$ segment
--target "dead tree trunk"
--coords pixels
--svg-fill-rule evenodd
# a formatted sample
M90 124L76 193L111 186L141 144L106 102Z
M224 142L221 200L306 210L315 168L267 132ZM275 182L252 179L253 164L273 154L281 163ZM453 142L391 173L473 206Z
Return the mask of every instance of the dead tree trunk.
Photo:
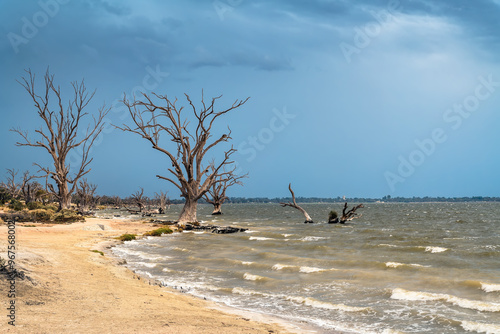
M340 218L336 217L334 219L330 219L328 223L333 224L339 223L344 224L348 221L350 221L354 219L359 218L363 215L361 214L356 213L356 209L357 210L364 207L363 204L360 204L351 208L350 210L347 210L348 206L348 202L345 202L341 217Z
M27 91L35 105L38 115L42 120L42 127L34 131L40 136L37 140L28 139L28 133L18 128L10 130L17 133L22 137L23 141L15 144L19 146L27 146L44 148L52 158L54 168L44 167L37 163L34 164L53 180L58 189L54 190L54 184L47 183L49 191L59 201L59 209L69 209L71 205L71 196L76 189L78 180L90 171L89 165L92 161L89 155L92 146L103 129L105 117L111 108L101 107L96 115L92 115L92 121L85 129L82 136L81 130L83 119L89 114L84 110L93 98L95 92L88 93L83 81L79 83L72 83L73 95L67 106L64 106L60 87L54 84L54 76L47 71L44 77L45 88L41 95L35 92L35 75L28 69L28 78L22 78L21 84ZM75 167L75 172L71 174L69 161L70 157L78 160L71 167Z
M304 214L305 218L306 219L304 223L313 223L313 221L307 212L301 207L296 203L296 201L294 193L291 187L291 184L289 184L289 189L291 193L292 197L292 202L285 203L281 202L280 205L283 207L289 206L298 210L303 214Z

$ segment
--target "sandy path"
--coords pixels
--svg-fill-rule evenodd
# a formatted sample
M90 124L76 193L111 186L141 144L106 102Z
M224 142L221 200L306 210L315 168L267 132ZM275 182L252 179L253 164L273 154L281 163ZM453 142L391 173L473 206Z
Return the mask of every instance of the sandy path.
M289 333L283 327L262 316L258 322L245 317L221 312L212 308L214 304L147 283L111 258L108 252L105 256L89 251L93 249L105 250L115 237L125 233L140 233L156 228L149 224L93 219L87 219L87 222L64 225L25 227L18 225L16 229L17 262L36 282L36 286L27 281L17 281L16 327L8 325L7 310L9 300L6 293L8 287L5 278L0 278L1 293L0 298L0 332L20 333ZM6 258L7 228L3 224L0 228L0 255ZM106 230L100 230L96 224L102 224ZM287 328L291 331L298 332L291 327Z

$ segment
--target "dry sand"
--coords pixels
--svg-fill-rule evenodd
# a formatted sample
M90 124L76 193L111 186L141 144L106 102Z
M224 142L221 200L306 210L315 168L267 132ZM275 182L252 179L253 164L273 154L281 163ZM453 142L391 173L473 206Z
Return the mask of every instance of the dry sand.
M224 313L214 303L180 293L168 288L152 285L120 264L112 257L108 247L117 242L114 238L124 233L142 233L156 228L152 224L92 218L83 223L75 223L67 225L46 225L38 224L34 227L23 227L24 223L18 223L16 229L16 264L34 280L17 280L16 317L15 327L8 325L7 310L9 299L7 295L8 285L4 276L0 277L0 333L181 333L300 333L305 331L264 316ZM5 259L7 246L7 227L3 224L0 228L0 255ZM104 250L104 256L89 250Z

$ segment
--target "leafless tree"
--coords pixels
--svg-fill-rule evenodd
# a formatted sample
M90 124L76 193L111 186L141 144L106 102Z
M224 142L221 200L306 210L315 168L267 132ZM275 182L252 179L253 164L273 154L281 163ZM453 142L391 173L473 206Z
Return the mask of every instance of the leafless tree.
M19 171L17 171L13 169L7 169L7 171L6 182L2 182L1 186L7 191L12 198L16 198L16 199L20 197L21 191L20 185L16 182L16 177Z
M76 190L76 195L77 203L79 211L84 213L89 211L89 209L95 209L99 200L99 196L96 195L97 185L89 183L86 178L80 180L78 188Z
M144 190L141 186L140 190L137 191L131 195L131 197L134 203L138 206L139 210L138 212L142 212L147 200L144 196Z
M360 205L355 206L349 210L347 210L348 206L348 204L346 201L343 209L342 214L342 215L340 219L340 223L345 223L346 221L350 221L354 219L359 218L363 215L361 214L356 213L356 209L357 210L364 207L363 204L358 204Z
M90 171L89 165L93 159L88 155L94 142L102 130L104 125L103 121L110 109L104 106L99 109L97 115L92 115L92 119L82 136L83 119L89 114L85 110L96 92L87 92L84 81L71 83L73 95L65 108L60 88L54 84L54 76L47 71L44 77L45 89L40 95L35 92L35 75L27 69L28 78L23 77L20 83L28 93L33 101L39 117L43 120L42 126L34 132L39 136L37 140L28 139L28 131L22 131L19 127L10 130L18 133L23 140L16 145L44 148L49 154L53 161L54 168L44 167L37 163L34 164L55 182L57 191L52 183L48 183L48 188L59 203L59 209L68 209L71 205L71 196L77 188L78 180ZM70 174L71 167L67 159L73 154L79 157L79 162L76 166L76 173Z
M112 197L112 201L113 205L117 208L120 208L122 205L122 199L118 196L114 196Z
M241 106L248 100L237 100L229 107L220 111L215 111L215 104L221 96L213 98L206 104L202 91L201 107L196 108L189 96L185 95L193 116L193 125L188 121L187 112L183 107L177 107L177 99L171 100L165 95L158 95L153 92L152 96L142 93L142 99L135 99L131 102L124 97L123 103L127 106L133 121L132 127L125 125L117 128L137 134L147 140L153 148L166 155L169 159L172 166L168 170L174 177L156 175L161 179L167 180L177 187L185 201L184 205L177 222L182 225L189 222L197 223L197 203L214 183L221 182L230 178L230 174L223 171L224 166L232 164L230 157L236 150L232 147L221 153L222 158L217 163L213 159L206 166L205 155L218 145L231 139L231 130L211 140L214 122L220 117ZM160 137L164 133L174 144L174 149L164 147L160 142Z
M247 177L247 174L240 176L238 176L234 173L236 168L235 166L227 175L220 179L216 179L217 182L213 183L206 193L204 197L206 201L214 206L213 210L212 215L222 215L221 207L224 202L228 199L226 192L228 188L234 185L244 185L240 180L243 178Z
M170 202L166 192L160 191L159 195L157 192L155 195L159 205L158 213L161 214L165 213L170 206Z
M36 200L37 196L36 195L38 191L42 189L42 187L39 183L35 181L30 181L37 177L34 175L30 175L28 171L23 172L23 179L20 185L21 193L22 197L24 200L26 204L27 204Z
M304 214L306 220L305 223L313 223L313 221L307 212L301 207L296 203L296 201L294 193L291 187L291 182L289 185L289 190L292 196L292 202L288 202L288 203L281 202L280 205L283 207L289 206L298 210L303 214Z

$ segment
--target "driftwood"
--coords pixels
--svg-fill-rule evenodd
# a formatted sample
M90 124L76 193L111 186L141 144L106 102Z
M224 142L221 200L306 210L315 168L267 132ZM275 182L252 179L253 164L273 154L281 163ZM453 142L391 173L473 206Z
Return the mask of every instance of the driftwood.
M289 206L298 210L303 214L304 214L305 218L306 219L304 223L313 223L313 221L307 212L301 207L296 203L296 201L294 193L291 187L291 182L289 185L289 191L291 192L292 198L293 203L291 202L286 203L282 202L279 204L283 207Z
M356 209L357 210L364 207L363 204L360 204L351 208L350 210L347 210L348 206L348 202L345 202L341 218L337 217L328 221L329 224L334 224L339 223L344 224L348 221L350 221L354 219L359 218L363 215L361 214L356 213Z
M228 226L222 226L210 225L198 226L194 225L187 223L189 224L185 224L184 230L199 230L197 231L204 230L211 231L211 233L223 234L227 234L241 232L247 231L248 229L234 227Z

